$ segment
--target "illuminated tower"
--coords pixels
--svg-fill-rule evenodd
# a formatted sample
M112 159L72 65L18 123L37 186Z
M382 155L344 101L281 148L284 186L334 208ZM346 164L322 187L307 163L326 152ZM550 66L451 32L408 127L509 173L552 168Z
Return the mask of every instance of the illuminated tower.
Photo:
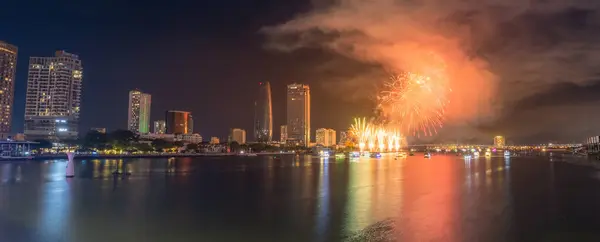
M132 131L132 132L144 134L149 133L150 129L150 119L151 99L151 95L137 90L133 90L129 92L128 124L128 130Z
M285 143L286 142L288 138L287 129L287 125L281 125L280 130L280 141L281 143Z
M79 116L80 110L82 85L83 71L82 63L78 56L64 51L57 51L54 57L30 57L27 84L25 112L25 124L24 131L26 138L30 140L41 139L59 140L60 139L75 139L78 135Z
M272 141L272 133L273 129L272 122L272 112L271 91L270 82L259 82L259 90L258 97L255 103L254 137L257 142L268 142Z
M308 146L311 140L310 137L310 90L308 85L298 84L294 83L287 86L287 123L288 139L301 145Z
M5 139L11 128L12 112L14 96L14 87L17 59L17 54L18 50L16 46L11 45L4 42L0 41L0 110L0 137Z
M500 148L504 147L505 145L505 138L502 136L498 136L494 137L494 146Z

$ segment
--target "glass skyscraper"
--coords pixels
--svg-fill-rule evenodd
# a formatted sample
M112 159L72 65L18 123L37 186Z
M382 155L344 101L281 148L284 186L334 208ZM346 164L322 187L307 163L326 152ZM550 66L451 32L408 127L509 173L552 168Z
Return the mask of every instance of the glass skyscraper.
M259 90L258 97L255 103L254 137L257 142L268 142L272 141L273 124L272 123L272 112L271 91L270 82L259 82Z
M311 140L310 135L310 89L308 85L298 84L289 84L287 88L287 135L288 141L295 142L300 145L308 146Z

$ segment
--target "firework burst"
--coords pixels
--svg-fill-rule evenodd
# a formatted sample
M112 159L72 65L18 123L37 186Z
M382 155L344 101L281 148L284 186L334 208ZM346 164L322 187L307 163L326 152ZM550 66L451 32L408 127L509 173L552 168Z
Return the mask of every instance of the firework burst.
M379 106L392 124L398 125L403 133L415 136L426 135L430 136L437 133L437 129L442 127L443 123L445 108L448 102L447 95L451 91L447 86L447 82L442 78L436 79L410 72L406 72L399 75L392 76L389 81L384 84L384 89L378 97Z
M398 130L391 129L387 128L382 125L377 125L367 121L366 118L355 118L354 123L351 127L351 135L357 140L360 151L373 151L386 152L399 151L401 147L404 139Z

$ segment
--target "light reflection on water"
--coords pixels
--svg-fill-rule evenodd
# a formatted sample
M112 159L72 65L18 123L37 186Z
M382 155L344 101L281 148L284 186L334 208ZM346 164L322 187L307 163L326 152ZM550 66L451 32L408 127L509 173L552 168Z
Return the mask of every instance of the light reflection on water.
M511 241L532 239L536 236L552 236L557 226L564 230L579 224L578 229L597 228L598 220L585 220L586 216L600 211L597 205L600 198L589 194L600 194L596 171L539 158L482 158L466 160L459 157L437 155L428 160L418 156L401 159L385 156L380 159L362 158L345 160L289 156L277 157L259 157L140 159L89 160L76 162L77 178L69 179L64 178L65 160L0 163L0 241L197 241L201 239L210 241ZM584 199L571 206L572 196Z

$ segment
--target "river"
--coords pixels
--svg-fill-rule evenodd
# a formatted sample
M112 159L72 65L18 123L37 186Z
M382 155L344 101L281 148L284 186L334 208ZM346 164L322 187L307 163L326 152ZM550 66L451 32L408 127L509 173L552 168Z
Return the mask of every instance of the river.
M43 242L198 241L439 241L447 242L470 241L600 241L600 171L588 167L571 165L560 161L577 158L521 157L498 157L467 160L452 155L435 155L429 160L420 155L398 160L389 154L379 159L366 158L340 160L290 156L165 158L110 160L75 160L76 178L65 178L65 160L49 160L0 163L0 241L21 242ZM114 170L127 171L132 175L112 175Z

